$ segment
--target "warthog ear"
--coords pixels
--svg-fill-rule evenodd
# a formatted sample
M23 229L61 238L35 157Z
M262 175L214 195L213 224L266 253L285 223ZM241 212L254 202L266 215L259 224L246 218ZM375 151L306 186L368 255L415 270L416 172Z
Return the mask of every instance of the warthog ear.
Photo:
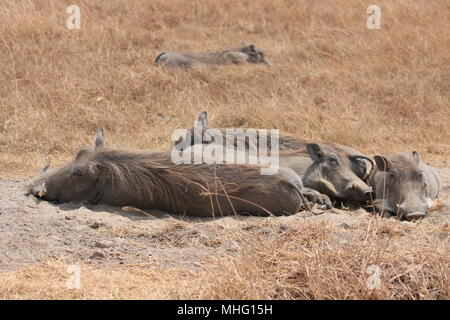
M208 128L208 124L207 113L206 111L202 111L199 116L197 122L198 120L197 126L201 126L203 128Z
M95 147L103 147L104 145L104 131L103 129L99 129L97 132L95 140Z
M370 163L370 169L367 169L366 164L366 162L362 162L364 165L365 172L364 173L360 178L363 180L364 180L369 177L375 165L374 161L370 158L365 156L359 155L355 155L357 156L349 156L350 161L358 166L361 162L359 163L354 161L355 160L363 160L367 161L367 163Z
M256 50L255 46L247 41L242 41L241 44L241 46L248 48L251 52L255 52Z
M388 159L381 155L375 155L374 157L377 167L379 171L388 171L392 168L392 164L391 163Z
M307 149L310 156L313 161L317 161L322 159L324 155L324 153L320 146L318 144L310 143L312 144L307 144Z
M420 161L420 156L418 152L414 151L412 153L414 162L418 165L419 165Z

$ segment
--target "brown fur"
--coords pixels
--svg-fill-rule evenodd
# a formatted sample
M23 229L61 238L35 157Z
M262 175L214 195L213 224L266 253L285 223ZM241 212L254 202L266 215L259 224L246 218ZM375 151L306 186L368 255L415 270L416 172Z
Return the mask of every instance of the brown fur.
M373 167L373 160L365 155L349 147L337 144L321 142L317 143L296 137L290 134L281 132L278 143L271 140L271 134L267 138L267 150L278 145L280 160L280 166L290 168L302 177L304 186L318 191L332 198L347 201L359 201L368 200L370 196L370 189L364 180L368 177ZM217 142L237 148L237 135L229 136L225 134L227 129L221 128L209 129L206 110L200 114L194 127L188 130L185 135L175 142L175 149L184 150L197 143L207 144ZM245 149L253 149L259 147L259 134L253 142L245 136ZM214 130L221 134L221 141L216 141L217 137L213 135ZM335 159L339 166L334 166L329 162Z
M243 213L269 215L290 214L298 212L302 203L302 185L300 177L289 169L281 169L276 175L266 176L260 174L261 166L237 165L173 164L169 152L154 152L148 153L105 148L102 143L96 143L97 147L81 150L73 161L57 170L49 170L31 182L29 189L31 193L46 200L59 202L82 201L93 203L102 203L117 206L132 206L142 209L158 209L171 212L205 216L217 216Z

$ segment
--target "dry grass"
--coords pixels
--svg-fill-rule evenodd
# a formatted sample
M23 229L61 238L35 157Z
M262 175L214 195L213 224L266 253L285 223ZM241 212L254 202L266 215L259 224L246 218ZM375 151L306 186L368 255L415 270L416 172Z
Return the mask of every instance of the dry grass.
M366 10L371 1L320 1L262 0L246 3L236 0L224 2L211 0L191 1L162 1L112 0L96 4L85 0L76 1L82 12L82 29L78 31L65 29L66 7L74 1L36 0L3 0L0 5L0 152L0 177L29 177L45 164L49 154L56 165L68 159L81 147L89 143L98 126L107 129L108 143L123 147L147 149L167 149L170 133L177 128L190 126L199 111L208 110L215 125L281 129L303 137L342 143L369 153L416 149L428 160L444 161L450 154L449 108L450 94L450 5L447 0L381 2L383 30L368 30L365 25L367 17ZM246 66L225 67L216 70L201 69L190 72L161 70L151 62L163 50L209 51L231 46L248 39L265 50L273 63L273 68Z
M111 0L99 2L76 0L82 11L82 30L70 31L65 28L66 8L73 0L2 0L0 6L0 178L30 177L52 157L55 165L67 160L81 147L92 142L93 134L100 127L107 129L107 144L129 148L167 150L173 129L190 127L199 111L207 110L214 125L224 127L278 128L304 137L349 145L367 153L415 150L421 152L424 159L446 167L450 151L450 32L450 3L446 0L416 0L378 1L382 11L382 30L368 30L366 9L373 1L358 0L294 1L290 0L224 1ZM82 290L65 290L66 264L62 261L51 261L0 275L0 298L74 298L78 299L123 298L190 298L419 299L450 299L448 223L435 231L418 225L412 233L397 221L374 218L352 230L352 238L344 241L339 236L343 231L325 223L313 222L284 229L276 226L234 230L226 230L220 235L235 241L237 249L227 257L214 257L197 271L165 267L154 261L151 270L146 266L97 267L82 265ZM201 68L189 72L156 68L151 61L164 50L209 51L234 45L247 39L265 50L274 67L233 66L216 69ZM209 242L192 227L177 232L177 226L155 237L175 247ZM367 267L373 263L382 268L381 288L372 291L367 288ZM430 236L430 232L442 233L443 240Z
M346 239L342 236L347 226L333 226L323 221L312 219L287 227L270 218L267 223L248 228L235 227L227 230L225 236L235 244L234 253L226 256L212 257L205 263L199 263L198 271L181 267L169 268L156 259L149 264L98 268L88 264L81 265L81 290L66 289L67 265L61 261L50 261L44 264L28 266L20 270L0 274L0 298L9 299L221 299L450 299L450 254L448 244L430 236L424 225L406 226L396 221L373 217L354 227L354 232ZM377 265L381 268L380 286L369 290L367 283L372 274L367 272L369 265ZM176 228L183 229L179 223Z

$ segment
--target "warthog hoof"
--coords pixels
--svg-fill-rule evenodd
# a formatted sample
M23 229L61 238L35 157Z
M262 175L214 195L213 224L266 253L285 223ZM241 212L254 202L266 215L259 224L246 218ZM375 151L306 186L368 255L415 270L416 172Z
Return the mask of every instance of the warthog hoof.
M328 196L317 191L309 188L304 188L303 190L303 194L307 200L313 204L317 204L325 207L327 210L332 208L332 203L329 197Z

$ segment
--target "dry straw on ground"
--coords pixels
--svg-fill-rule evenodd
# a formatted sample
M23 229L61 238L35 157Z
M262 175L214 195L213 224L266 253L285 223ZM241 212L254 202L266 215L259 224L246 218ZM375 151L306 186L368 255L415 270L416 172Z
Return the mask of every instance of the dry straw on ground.
M86 299L228 299L450 299L449 254L448 243L428 237L426 227L400 224L396 221L379 218L371 218L358 225L338 227L311 219L287 227L270 217L266 223L261 223L244 228L229 228L221 235L235 244L235 254L224 257L213 257L207 262L200 263L197 269L184 268L182 263L174 267L166 267L153 260L147 264L100 268L81 264L81 288L77 290L67 289L66 282L68 278L67 264L62 261L50 261L44 264L28 266L16 271L0 274L0 298L43 299L67 298ZM382 270L379 285L374 288L368 286L370 265L376 265ZM193 226L177 223L173 228L184 231L185 237ZM348 239L343 238L345 228L354 228L354 234L347 234Z

